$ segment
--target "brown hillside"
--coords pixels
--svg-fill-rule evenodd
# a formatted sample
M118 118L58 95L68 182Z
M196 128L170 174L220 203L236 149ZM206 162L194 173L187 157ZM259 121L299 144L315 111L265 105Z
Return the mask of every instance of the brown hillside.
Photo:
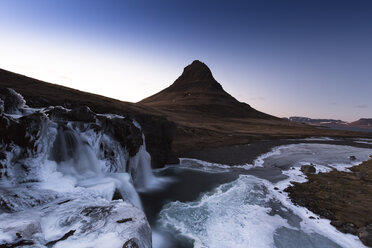
M141 104L169 112L176 112L178 115L201 114L205 116L228 118L248 118L271 119L277 119L277 118L258 111L248 105L248 104L240 102L225 91L221 85L214 78L209 68L203 63L195 59L191 64L184 68L182 75L170 86L162 91L139 102Z

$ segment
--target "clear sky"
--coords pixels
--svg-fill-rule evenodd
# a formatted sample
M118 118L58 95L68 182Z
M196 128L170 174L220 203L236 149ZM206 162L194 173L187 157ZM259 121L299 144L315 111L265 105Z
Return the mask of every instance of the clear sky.
M170 85L181 74L184 67L196 59L203 61L210 67L215 77L230 94L260 110L280 117L297 115L315 118L333 118L351 121L364 117L372 117L372 1L344 0L292 0L223 1L209 0L187 1L137 0L131 1L85 0L0 0L0 68L9 70L47 81L127 101L138 101Z

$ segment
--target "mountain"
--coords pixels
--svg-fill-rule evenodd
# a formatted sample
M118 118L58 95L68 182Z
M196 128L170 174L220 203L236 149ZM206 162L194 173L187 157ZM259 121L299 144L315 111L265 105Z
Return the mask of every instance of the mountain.
M292 122L299 123L316 126L325 127L343 130L359 131L364 132L371 132L372 130L372 118L362 118L356 121L352 122L348 122L340 120L328 119L314 119L306 117L290 117L287 119Z
M157 108L158 109L170 112L174 112L182 115L186 115L202 113L205 116L227 118L247 118L270 119L275 119L277 118L256 110L247 104L240 102L225 91L221 85L214 78L211 71L208 66L198 60L194 60L191 64L184 68L182 75L169 87L139 102L141 104Z
M329 126L347 125L347 122L341 120L329 119L314 119L306 117L301 117L296 116L292 117L289 117L288 119L293 122L309 124L310 125Z
M128 116L135 119L141 124L146 140L146 147L151 156L153 167L160 167L166 164L178 162L175 156L187 156L187 152L212 147L251 143L257 140L268 139L299 138L313 136L341 136L358 137L367 135L354 132L315 128L311 126L280 119L256 110L247 104L240 102L226 92L223 88L214 78L210 69L203 63L196 60L184 69L183 73L172 85L160 92L137 103L126 102L42 81L4 70L0 69L0 88L12 88L23 96L30 107L62 106L71 109L86 106L96 113L110 113Z
M372 129L372 118L362 118L358 120L353 122L349 123L349 126L361 128L365 128Z

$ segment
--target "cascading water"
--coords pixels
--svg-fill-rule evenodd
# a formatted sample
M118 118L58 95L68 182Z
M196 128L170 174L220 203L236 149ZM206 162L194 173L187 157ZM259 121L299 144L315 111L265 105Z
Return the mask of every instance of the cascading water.
M155 190L161 186L165 179L154 177L151 166L151 158L150 154L146 151L146 145L145 136L142 134L143 143L138 152L134 157L130 158L129 163L129 172L133 178L134 184L138 192L142 192L151 190ZM142 129L138 122L134 121L132 122L137 128Z
M142 134L132 121L119 116L103 115L96 115L87 108L78 109L73 117L74 111L58 107L50 107L46 109L32 109L15 101L14 107L6 105L12 102L7 98L1 97L3 105L7 107L0 114L0 124L5 133L0 148L0 246L11 247L21 244L39 247L121 247L126 244L136 244L140 247L151 248L151 229L142 210L141 202L134 186L143 187L147 178L151 177L151 159L145 148ZM12 91L8 91L11 100L15 97Z
M102 174L102 170L99 163L98 158L92 150L88 143L81 138L76 131L64 126L60 126L58 129L58 133L52 149L52 158L59 164L58 169L65 174L72 174L78 176L85 177L94 176L98 176Z
M57 170L61 172L65 175L70 176L76 179L76 185L79 186L91 188L99 188L99 186L103 186L108 192L104 194L107 199L111 200L116 192L119 192L123 198L128 200L134 205L139 208L142 208L139 197L135 189L131 183L131 178L125 171L125 167L121 165L116 166L116 172L105 168L106 162L98 158L99 151L94 151L93 144L103 142L105 141L99 139L103 136L99 135L85 136L77 130L75 130L70 126L74 126L72 122L69 126L59 126L57 136L53 146L51 158L57 162ZM124 161L128 159L126 157L119 159ZM141 175L140 171L137 170L137 174ZM106 147L113 144L105 144Z

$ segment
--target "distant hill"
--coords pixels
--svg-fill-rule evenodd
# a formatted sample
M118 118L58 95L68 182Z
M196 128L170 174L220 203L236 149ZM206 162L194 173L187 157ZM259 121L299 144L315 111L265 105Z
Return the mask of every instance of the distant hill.
M345 125L348 123L346 122L341 120L329 119L314 119L306 117L300 117L294 116L296 117L289 117L288 119L293 122L309 124L310 125L317 125L322 126L322 125L326 126L341 125Z
M293 122L311 125L342 129L343 130L354 130L363 131L363 129L370 130L372 130L372 118L362 118L356 121L352 122L348 122L340 120L328 119L314 119L306 117L289 117L288 119Z
M258 111L247 104L237 100L225 91L221 85L214 78L210 69L203 63L195 59L191 64L184 68L182 75L169 87L139 102L141 104L153 107L170 112L174 112L178 114L192 114L194 115L200 113L204 116L227 118L247 118L270 119L278 119L275 117Z
M358 120L350 123L348 125L353 127L364 128L368 128L372 129L372 118L362 118Z

